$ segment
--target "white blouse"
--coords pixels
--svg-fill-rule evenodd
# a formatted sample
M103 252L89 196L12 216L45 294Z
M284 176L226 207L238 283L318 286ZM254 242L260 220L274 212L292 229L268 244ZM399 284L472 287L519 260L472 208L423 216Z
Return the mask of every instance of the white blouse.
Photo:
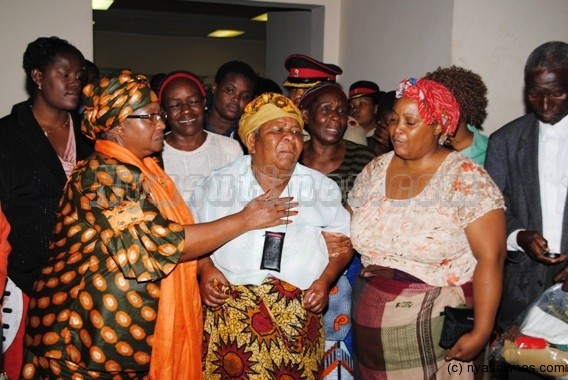
M260 269L266 230L252 230L225 244L212 254L212 259L216 267L221 270L230 283L260 285L269 273L304 290L320 277L328 262L328 252L321 231L337 232L349 236L350 220L349 214L342 205L340 189L335 182L318 172L297 163L292 176L281 196L293 196L295 201L299 202L298 215L289 217L293 223L266 229L277 232L285 232L283 251L280 272ZM209 222L242 210L248 202L263 193L252 172L250 156L244 156L230 165L215 171L209 176L199 181L190 200L190 208L197 222Z

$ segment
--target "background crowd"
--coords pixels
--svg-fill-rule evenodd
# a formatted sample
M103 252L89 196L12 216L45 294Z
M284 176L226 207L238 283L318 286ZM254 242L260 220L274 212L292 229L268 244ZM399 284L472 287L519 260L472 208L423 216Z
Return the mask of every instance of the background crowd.
M482 363L491 337L518 324L525 309L556 281L568 292L568 219L565 215L568 179L564 163L568 157L568 44L554 40L537 47L527 59L524 76L527 113L487 137L480 132L487 113L487 88L479 74L459 66L433 69L421 78L407 78L391 91L383 91L378 84L363 78L344 89L336 82L343 69L302 54L292 54L282 63L289 76L282 85L258 76L248 63L233 60L219 67L211 88L206 89L197 75L184 69L153 76L126 70L104 76L70 43L57 37L42 37L29 43L22 58L30 99L14 105L10 114L0 119L0 284L4 305L3 369L10 379L93 378L318 379L451 378L448 368L457 362ZM439 344L445 307L474 308L474 327L445 350ZM515 378L545 378L529 370L515 373Z

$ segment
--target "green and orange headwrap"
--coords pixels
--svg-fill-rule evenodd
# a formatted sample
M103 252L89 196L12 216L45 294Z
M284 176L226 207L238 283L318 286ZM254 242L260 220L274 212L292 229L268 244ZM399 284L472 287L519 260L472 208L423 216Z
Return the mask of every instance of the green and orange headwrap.
M437 82L431 80L423 79L408 78L400 83L396 94L397 99L403 97L412 99L417 102L420 116L425 123L430 124L438 123L441 127L441 133L445 136L453 136L457 128L460 116L460 109L456 100L448 88Z
M96 85L92 84L87 85L83 90L82 100L85 107L82 125L82 133L94 141L98 137L103 133L108 131L122 122L127 116L131 114L137 109L144 107L149 104L158 101L157 97L150 87L149 81L145 75L139 74L133 74L128 70L124 70L112 77L102 77Z
M244 142L247 135L252 132L260 128L262 124L272 120L284 117L290 117L297 121L303 130L304 124L303 119L300 111L293 103L290 99L281 94L268 92L270 93L263 93L253 100L246 106L239 122L238 132L240 139Z

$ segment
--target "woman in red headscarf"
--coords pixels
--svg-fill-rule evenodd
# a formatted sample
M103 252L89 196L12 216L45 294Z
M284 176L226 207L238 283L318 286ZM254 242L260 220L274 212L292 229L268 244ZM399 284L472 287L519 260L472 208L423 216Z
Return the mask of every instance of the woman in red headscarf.
M457 152L453 152L443 145L445 139L453 134L459 119L459 106L449 90L435 81L411 79L401 82L389 124L389 132L394 151L375 158L357 177L348 202L353 211L351 234L354 247L362 256L363 269L355 287L352 314L358 379L378 379L397 377L407 379L439 379L453 375L451 369L459 367L453 360L468 362L474 359L485 345L491 333L501 293L502 271L505 252L505 232L504 203L501 193L482 167ZM439 346L443 317L439 314L446 307L474 307L474 327L447 350ZM460 378L474 375L464 370Z

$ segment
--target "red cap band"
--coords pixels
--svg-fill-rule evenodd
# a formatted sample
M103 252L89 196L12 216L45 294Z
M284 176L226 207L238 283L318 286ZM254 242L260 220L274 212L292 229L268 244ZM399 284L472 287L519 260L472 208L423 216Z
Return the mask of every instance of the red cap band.
M358 95L366 95L375 94L376 92L376 91L371 89L365 88L355 88L349 92L349 97L352 97Z
M336 75L323 71L315 69L305 68L290 68L289 73L289 78L325 78L333 81L336 79Z

